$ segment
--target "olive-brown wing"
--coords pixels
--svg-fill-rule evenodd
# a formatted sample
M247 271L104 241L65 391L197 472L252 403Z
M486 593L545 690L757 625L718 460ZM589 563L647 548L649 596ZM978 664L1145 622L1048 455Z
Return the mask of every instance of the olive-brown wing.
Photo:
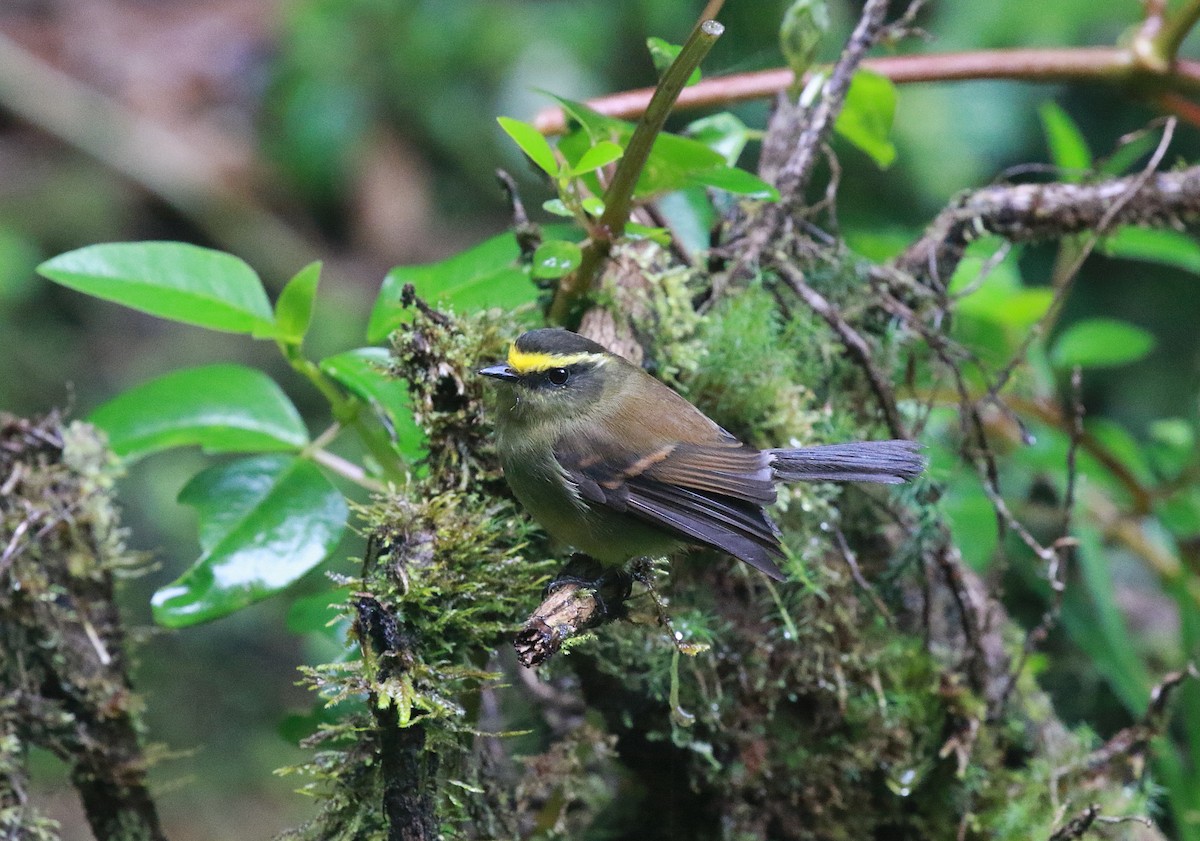
M574 438L569 442L559 442L554 455L585 500L639 517L687 541L720 549L751 564L776 580L784 578L775 561L783 556L776 527L762 507L775 499L768 456L731 439L712 444L667 444L647 452L634 452L615 440L600 441Z

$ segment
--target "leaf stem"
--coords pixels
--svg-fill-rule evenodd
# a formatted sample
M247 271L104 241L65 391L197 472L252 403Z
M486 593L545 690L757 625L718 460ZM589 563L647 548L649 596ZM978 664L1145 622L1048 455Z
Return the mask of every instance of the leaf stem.
M401 456L391 445L382 429L363 417L364 403L356 397L344 394L338 386L314 363L300 354L298 345L279 342L279 346L283 355L294 370L313 384L329 403L333 417L338 425L352 428L388 480L401 483L405 477L405 465ZM332 465L320 461L317 454L324 451L313 447L312 452L314 459L328 467ZM359 481L339 468L338 472L354 481ZM348 462L343 463L349 466L361 470Z
M713 20L704 20L692 33L671 65L663 75L637 125L603 197L605 209L583 251L580 265L575 272L562 279L550 308L549 319L556 324L565 322L574 306L589 290L613 243L622 236L632 207L634 191L654 143L685 83L724 31L724 26Z
M384 484L367 476L363 468L327 450L319 448L310 448L307 452L313 461L350 481L375 493L383 493L386 489Z

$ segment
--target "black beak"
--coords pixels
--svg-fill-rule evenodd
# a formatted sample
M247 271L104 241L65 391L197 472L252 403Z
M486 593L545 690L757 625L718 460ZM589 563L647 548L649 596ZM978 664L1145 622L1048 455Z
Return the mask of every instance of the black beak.
M489 377L505 382L517 382L520 378L513 370L512 368L505 364L499 364L483 368L477 372L481 375Z

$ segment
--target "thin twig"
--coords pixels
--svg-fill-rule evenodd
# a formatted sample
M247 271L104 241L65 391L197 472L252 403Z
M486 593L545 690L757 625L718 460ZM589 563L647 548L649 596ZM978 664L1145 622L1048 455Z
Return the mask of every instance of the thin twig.
M785 120L803 119L803 126L798 137L793 138L791 131L771 131L774 141L787 144L792 149L775 174L774 183L779 190L783 208L791 208L802 201L820 149L829 137L836 116L840 112L853 77L867 52L874 46L883 27L888 5L887 0L868 0L857 23L822 92L820 100L810 113L799 104L786 103L782 107L784 111L797 112L783 116ZM769 142L764 142L764 158L768 153Z
M857 558L840 528L834 526L832 530L837 546L851 573L852 578L855 582L869 597L877 610L890 624L894 621L893 615L871 585L864 577L857 562Z
M890 381L875 365L870 348L865 339L845 321L835 307L806 283L802 272L782 259L775 268L810 309L822 318L839 337L850 355L856 360L866 375L883 413L891 435L897 438L907 438L906 430L898 410Z
M1200 61L1177 59L1171 67L1158 73L1133 64L1128 50L1118 47L987 50L865 58L860 67L888 78L895 84L999 79L1037 83L1101 83L1117 85L1137 77L1144 81L1152 81L1167 91L1190 95L1200 94ZM706 78L681 92L676 110L683 111L726 106L746 101L771 98L790 89L796 82L792 69L786 67ZM636 119L645 111L654 88L641 88L587 100L586 105L604 115L622 119ZM551 135L566 132L566 117L561 108L553 107L540 111L533 122L540 132Z
M1058 620L1065 595L1067 572L1077 544L1076 540L1070 536L1076 499L1077 479L1077 457L1083 436L1083 421L1085 410L1082 401L1082 374L1080 366L1074 366L1071 377L1072 415L1069 444L1066 461L1067 481L1065 490L1059 539L1052 544L1053 556L1045 573L1051 589L1050 603L1037 625L1027 633L1017 662L1010 672L997 712L1003 710L1030 656L1046 637Z

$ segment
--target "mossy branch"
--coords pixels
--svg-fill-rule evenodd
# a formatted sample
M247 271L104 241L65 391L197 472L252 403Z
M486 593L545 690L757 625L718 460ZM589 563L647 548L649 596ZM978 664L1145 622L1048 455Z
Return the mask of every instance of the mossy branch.
M33 422L0 413L0 543L5 546L0 572L0 733L5 736L0 756L0 804L19 787L28 746L38 745L66 762L96 841L162 841L164 837L146 778L147 761L139 743L138 703L132 691L122 622L115 601L114 573L136 563L125 547L111 494L114 478L106 449L92 428L81 424L65 426L56 414ZM23 837L36 821L18 816L15 837Z

